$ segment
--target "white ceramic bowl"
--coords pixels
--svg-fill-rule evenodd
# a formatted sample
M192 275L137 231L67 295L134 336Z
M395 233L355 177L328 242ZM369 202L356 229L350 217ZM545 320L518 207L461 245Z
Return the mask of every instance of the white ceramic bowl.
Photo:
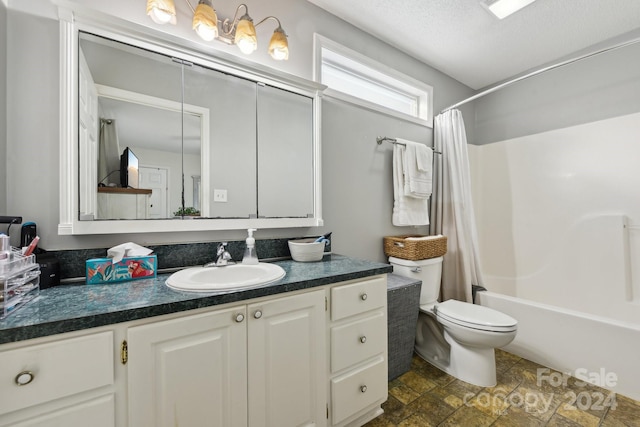
M323 257L325 245L325 242L314 242L315 238L310 238L306 239L290 240L288 242L291 255L294 261L307 262L320 261Z

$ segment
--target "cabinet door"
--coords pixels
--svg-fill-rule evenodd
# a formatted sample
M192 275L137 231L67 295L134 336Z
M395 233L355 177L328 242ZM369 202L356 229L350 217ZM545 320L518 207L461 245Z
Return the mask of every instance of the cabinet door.
M128 378L129 404L129 426L194 427L211 426L228 427L247 426L247 399L246 392L247 375L246 362L246 306L196 315L134 327L128 330L129 356Z
M249 426L254 427L317 426L326 425L326 399L325 304L325 291L321 290L289 297L285 297L259 304L248 305L248 334L249 382L248 386L249 406Z

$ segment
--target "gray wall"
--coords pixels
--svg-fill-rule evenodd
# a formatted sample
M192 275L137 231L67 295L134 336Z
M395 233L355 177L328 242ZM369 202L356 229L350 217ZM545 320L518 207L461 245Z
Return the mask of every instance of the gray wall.
M59 172L58 159L59 140L58 136L59 122L59 72L58 25L56 21L36 18L9 9L7 16L7 109L6 113L7 129L7 149L6 166L8 187L7 194L7 211L14 215L23 216L23 221L33 221L44 227L42 237L48 237L57 231L54 225L58 216L58 176ZM19 233L13 233L12 244L18 245Z
M106 247L128 241L135 241L141 244L156 244L245 238L245 231L227 231L192 233L154 233L141 235L57 236L59 183L58 178L58 24L55 20L36 17L10 10L8 58L9 103L12 107L7 113L9 125L10 186L9 207L12 211L38 223L43 248L55 249ZM383 261L382 240L383 235L421 232L426 230L391 226L392 201L391 146L376 146L375 135L397 136L432 144L432 130L362 108L325 98L323 102L323 197L325 226L321 228L261 230L256 234L257 238L302 236L334 231L334 252L362 258ZM250 59L308 79L312 77L313 33L317 32L434 87L434 106L436 111L472 94L472 90L443 74L308 3L294 0L249 3L254 19L271 13L289 24L285 29L289 35L291 58L286 62L271 61L265 52L255 52ZM99 2L87 0L92 6L106 8L105 13L119 11L121 16L138 18L142 24L151 26L151 20L127 1ZM192 38L193 31L183 22L183 27L162 27L162 31L178 34L183 31ZM24 168L25 164L34 166L31 173ZM184 44L198 48L191 39ZM473 106L465 108L473 116ZM208 46L207 52L217 52ZM177 2L178 8L186 5Z
M7 104L6 100L7 74L7 12L6 5L0 0L0 215L6 215L6 193L7 189L6 170L6 160L7 156L6 143L7 132L6 123L6 110Z
M474 135L468 139L470 143L479 145L610 118L640 111L640 42L636 44L607 52L530 78L475 101L475 126ZM640 37L640 32L635 32L587 50L589 52L597 51L599 47L612 46L623 41Z

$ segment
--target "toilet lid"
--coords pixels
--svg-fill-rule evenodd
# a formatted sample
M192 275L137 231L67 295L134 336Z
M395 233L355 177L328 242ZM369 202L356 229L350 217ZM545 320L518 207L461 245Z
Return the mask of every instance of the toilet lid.
M506 332L516 330L517 326L517 320L505 314L490 308L474 304L453 300L448 300L437 305L435 310L437 317L444 318L454 323L476 329L489 331Z

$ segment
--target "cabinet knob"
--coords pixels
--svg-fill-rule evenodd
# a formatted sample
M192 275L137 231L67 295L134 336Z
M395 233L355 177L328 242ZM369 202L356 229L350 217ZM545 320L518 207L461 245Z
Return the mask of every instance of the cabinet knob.
M35 376L33 372L29 371L21 371L15 378L15 382L18 386L22 386L26 385L30 383L34 380Z
M243 321L245 316L241 313L237 313L235 317L235 321L239 323Z
M364 393L367 391L367 387L366 385L362 385L360 388L360 390L363 394Z
M367 299L368 297L366 293L361 294L361 297L360 297L362 301L368 300Z
M255 319L259 319L261 318L263 313L262 312L261 310L256 310L254 313L254 317Z
M360 342L364 344L364 342L365 344L367 340L366 336L361 336L359 339Z

